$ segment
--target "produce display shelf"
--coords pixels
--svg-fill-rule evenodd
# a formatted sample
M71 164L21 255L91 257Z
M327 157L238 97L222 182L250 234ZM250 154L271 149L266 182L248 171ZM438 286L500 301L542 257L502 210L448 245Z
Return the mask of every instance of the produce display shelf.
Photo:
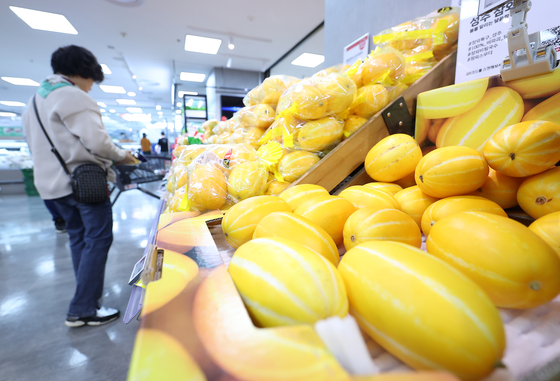
M232 283L226 268L235 251L226 242L220 224L222 211L214 211L201 215L197 212L186 212L163 215L159 222L156 245L164 250L162 279L147 284L146 299L143 309L129 373L129 381L142 372L158 372L153 361L159 361L165 365L166 372L174 372L183 380L203 374L207 380L230 380L253 379L250 375L243 375L244 369L256 369L260 366L275 368L275 363L261 362L269 355L274 358L274 353L266 354L271 348L252 343L253 356L247 354L247 343L243 341L235 342L235 338L254 336L254 331L246 335L241 320L249 318L245 308L240 318L239 306L243 304L238 293L223 293L217 288L208 294L209 287L200 287L210 280L214 281L220 277L222 282ZM497 369L483 381L541 381L558 379L560 375L560 296L552 301L537 308L526 310L499 309L506 331L507 345L503 360L506 367ZM370 354L381 373L413 370L389 353L363 333L363 338ZM213 316L203 317L204 326L214 332L219 341L224 338L223 346L218 349L209 345L208 331L201 333L201 318L195 309L211 303L221 314L229 317L238 329L221 332L220 320ZM348 374L344 377L324 378L350 380L359 378ZM164 338L173 342L163 348L159 345ZM277 330L251 327L258 332ZM198 295L202 288L206 291L203 301ZM176 277L182 273L182 282ZM176 356L179 347L181 356ZM343 246L339 251L344 254Z
M393 102L399 102L400 97L404 98L408 111L413 121L416 114L416 98L418 94L429 90L454 84L457 50L443 59L407 89L395 100L368 120L363 126L338 145L314 166L292 184L317 184L330 191L354 173L364 162L368 151L379 141L395 131L390 131L383 117L385 111L393 106Z

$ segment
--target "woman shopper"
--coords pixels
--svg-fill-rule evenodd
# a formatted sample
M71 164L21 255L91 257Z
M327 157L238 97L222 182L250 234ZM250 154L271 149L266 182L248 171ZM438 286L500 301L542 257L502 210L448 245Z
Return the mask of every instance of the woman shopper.
M70 171L83 164L96 164L106 170L109 181L116 181L115 174L110 168L113 163L121 164L134 163L134 158L131 153L114 145L103 124L99 107L88 94L95 82L100 83L104 78L101 67L93 54L85 48L72 45L60 48L52 54L51 63L54 75L47 77L41 84L35 96L31 100L23 116L23 122L34 165L34 183L42 199L52 200L67 224L73 265L76 281L75 293L68 310L65 324L70 327L105 324L119 318L120 312L116 309L103 307L99 304L102 296L106 261L113 238L112 231L112 211L110 198L100 203L92 204L80 203L74 199L70 178L51 149L47 134ZM38 119L43 123L44 132Z

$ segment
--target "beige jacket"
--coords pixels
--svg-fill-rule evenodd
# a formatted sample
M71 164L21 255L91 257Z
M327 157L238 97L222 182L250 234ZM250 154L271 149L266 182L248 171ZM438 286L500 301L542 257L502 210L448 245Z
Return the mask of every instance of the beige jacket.
M116 182L116 175L110 168L114 161L120 161L124 159L127 151L119 148L114 145L102 121L99 107L93 99L85 92L76 86L63 86L53 90L44 98L38 94L36 96L37 108L42 122L52 142L59 152L71 172L78 166L87 163L94 163L108 169L108 181ZM42 199L54 199L70 195L72 191L69 177L64 171L60 163L51 151L51 147L37 120L31 99L23 115L23 124L32 156L34 167L34 183ZM62 76L55 75L46 79L54 83L66 80Z

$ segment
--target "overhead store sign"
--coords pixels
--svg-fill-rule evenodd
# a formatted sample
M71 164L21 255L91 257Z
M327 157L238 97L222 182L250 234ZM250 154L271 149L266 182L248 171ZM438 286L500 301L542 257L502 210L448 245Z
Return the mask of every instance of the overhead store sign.
M501 67L504 59L508 54L507 34L511 24L510 11L513 7L513 0L508 1L476 0L463 0L459 3L461 7L457 64L455 82L460 83L500 74ZM557 15L560 11L560 2L556 0L540 0L532 2L531 10L527 14L528 33L541 32L541 41L544 46L554 45L557 52L560 51L560 22ZM481 2L484 10L499 6L489 12L480 14ZM454 4L459 1L455 0Z
M348 45L344 48L343 55L343 63L348 65L352 65L359 59L364 59L367 57L369 50L369 33L366 34Z

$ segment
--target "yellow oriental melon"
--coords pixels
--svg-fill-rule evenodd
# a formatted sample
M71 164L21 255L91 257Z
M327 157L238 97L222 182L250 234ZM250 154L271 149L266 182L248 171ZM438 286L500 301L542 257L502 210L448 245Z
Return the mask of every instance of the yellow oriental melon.
M394 181L394 183L400 186L404 189L417 185L416 182L415 176L415 172L413 171L402 178L398 180Z
M544 98L560 92L560 67L558 67L551 73L538 75L513 81L507 82L507 86L508 86L516 91L525 99Z
M368 119L355 115L349 115L347 119L346 119L344 123L343 140L347 139L347 138L360 128L362 125L368 121Z
M428 252L451 265L475 281L486 293L497 307L524 309L533 308L548 302L556 297L560 291L560 259L551 247L524 225L512 219L485 212L461 212L442 219L432 228L426 242Z
M228 193L234 198L239 201L255 196L263 194L265 190L268 176L268 171L264 165L257 161L247 162L235 166L228 177Z
M461 146L452 146L435 149L421 159L415 171L415 175L416 183L423 192L433 197L440 198L457 195L467 194L477 189L485 182L489 172L487 164L482 154L472 148Z
M262 219L269 214L275 212L291 212L291 208L285 201L278 197L272 196L265 195L254 197L241 201L229 209L224 216L221 224L226 240L233 248L237 248L252 239L255 228Z
M519 205L527 214L536 219L554 212L560 211L560 167L555 167L544 172L526 179L519 188L517 194L517 200Z
M319 156L306 151L295 151L290 153L289 153L283 157L278 164L278 168L285 181L292 182L296 180L300 177L312 167L320 160Z
M548 244L553 248L560 258L560 211L551 213L539 218L532 223L528 228L544 240Z
M319 320L334 316L345 317L348 311L348 303L343 282L334 265L320 255L297 242L282 238L257 238L237 249L231 260L228 270L250 314L261 327L272 327L305 324L313 324Z
M392 183L380 182L372 182L370 183L364 184L364 186L373 189L379 190L389 194L393 196L403 189L400 185Z
M189 177L187 195L193 207L200 211L218 209L224 205L227 195L227 188L225 176L220 168L211 163L196 166Z
M552 122L542 121L525 121L505 128L494 134L484 147L484 155L490 167L503 174L514 177L527 177L547 170L560 160L560 125Z
M341 119L334 116L327 117L305 123L302 128L298 131L297 136L296 143L301 149L312 152L318 152L332 148L341 141L344 128L344 121Z
M441 128L437 136L436 143L438 147L454 146L457 145L470 147L482 152L485 144L489 138L502 128L520 122L524 113L524 108L523 101L520 95L513 90L506 87L495 87L487 90L481 101L471 109L465 113L448 119Z
M542 120L552 122L560 125L560 93L559 93L551 97L538 104L528 111L523 118L522 121L538 120Z
M426 209L435 202L439 200L439 199L428 195L421 191L417 185L404 189L395 194L395 199L397 200L400 210L409 215L417 224L420 229L421 223L422 217Z
M504 210L496 203L486 198L475 196L466 195L464 196L455 196L442 199L435 202L426 209L421 220L421 227L424 235L428 236L431 230L436 223L443 218L460 212L469 211L474 211L490 213L506 217L508 217Z
M344 226L344 245L347 251L362 243L374 240L395 241L411 245L420 248L422 244L422 238L420 230L418 226L412 218L402 211L395 209L380 209L376 207L369 207L356 210L347 220Z
M505 333L498 311L480 287L471 280L444 262L421 250L403 243L384 241L370 241L350 249L341 260L338 269L345 284L350 306L350 314L354 316L362 329L389 352L408 365L419 370L437 369L453 373L462 380L480 380L492 372L501 359L505 348Z
M341 197L327 195L313 198L301 204L294 212L296 214L314 222L323 228L333 239L337 246L343 244L343 230L345 222L348 218L356 209L351 202Z
M489 168L489 174L484 184L475 191L471 193L471 195L483 197L495 202L504 209L512 208L518 205L517 200L517 192L519 187L526 178L512 177L508 176Z
M276 237L290 239L295 241L318 253L334 265L337 266L339 261L339 254L338 249L332 238L325 230L315 223L303 217L287 212L274 212L264 217L257 226L253 234L253 239L267 237Z
M275 180L273 180L273 181L269 183L267 189L265 193L267 195L278 195L284 191L291 183L287 182L282 182Z
M339 196L344 198L351 202L356 208L372 207L383 208L383 209L387 208L398 209L398 203L392 195L382 191L363 186L351 186L342 191Z
M318 185L310 184L301 184L292 187L283 192L279 197L286 201L290 206L293 211L303 203L315 197L320 196L328 196L329 194L326 189Z
M365 167L366 171L371 178L377 181L390 182L400 179L413 172L422 157L422 152L417 142L410 135L402 134L395 134L387 137L378 142L368 153L365 160Z

